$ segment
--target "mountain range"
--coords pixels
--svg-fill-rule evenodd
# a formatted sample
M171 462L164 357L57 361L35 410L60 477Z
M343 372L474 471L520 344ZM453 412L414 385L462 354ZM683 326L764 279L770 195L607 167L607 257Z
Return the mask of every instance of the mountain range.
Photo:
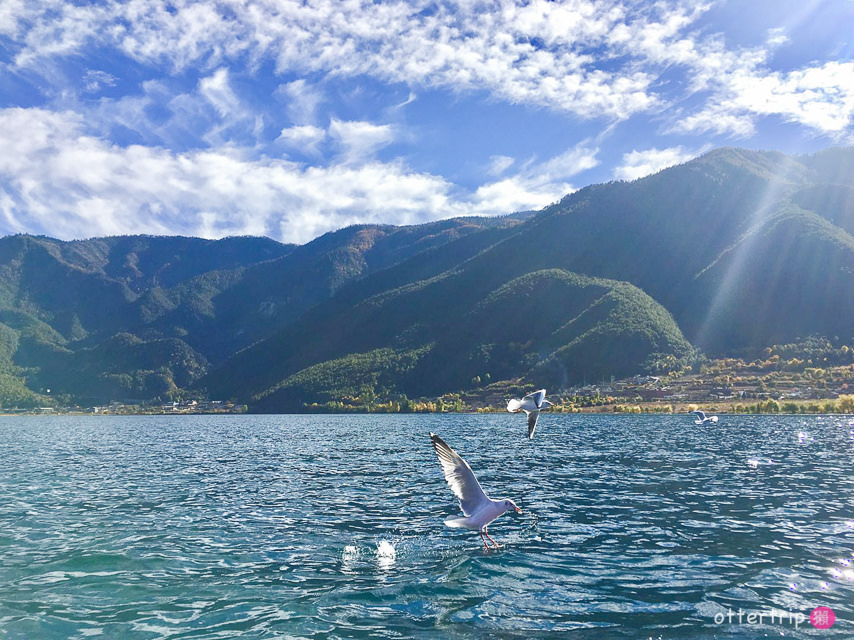
M193 394L240 401L256 411L294 411L362 397L432 397L508 379L557 389L591 380L673 370L705 354L721 356L747 352L808 335L854 337L854 148L831 148L807 157L725 148L636 181L594 185L575 192L543 210L502 217L460 218L413 226L360 225L336 231L299 247L252 236L209 240L196 238L135 236L71 241L21 235L0 238L0 406L44 404L57 397L80 404L177 398Z

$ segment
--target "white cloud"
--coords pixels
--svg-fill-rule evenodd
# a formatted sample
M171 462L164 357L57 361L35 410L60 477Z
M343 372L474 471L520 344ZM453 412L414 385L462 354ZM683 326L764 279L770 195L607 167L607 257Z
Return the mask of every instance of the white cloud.
M490 165L487 174L491 176L500 176L515 163L515 159L511 157L503 155L495 155L490 158Z
M407 99L393 106L393 109L397 110L415 102L417 99L417 95L413 92L411 90L407 98Z
M736 89L739 105L755 113L780 115L787 119L826 133L837 134L850 128L854 114L854 62L830 62L822 65L783 74L777 73L768 75L761 79L745 79Z
M529 168L527 172L543 182L551 182L566 179L596 166L600 163L597 157L599 148L591 147L588 140L579 145L533 168Z
M774 47L789 44L791 41L784 28L773 28L768 30L767 37L767 45Z
M521 210L539 209L556 201L574 189L569 179L598 165L598 149L591 147L587 141L555 157L542 162L528 161L517 174L479 187L473 197L474 206L479 213L488 214L500 212L509 213ZM501 164L507 165L508 158L499 157Z
M319 145L325 140L327 135L325 130L311 125L302 125L283 129L278 139L290 147L298 150L302 153L309 155L317 156L320 154Z
M69 3L58 0L11 1L3 4L0 31L9 37L16 64L37 70L45 59L79 54L88 44L117 50L154 69L164 64L177 71L193 66L205 71L236 65L252 70L272 61L281 75L303 76L285 85L293 125L318 124L314 118L321 97L306 77L371 77L383 81L456 91L485 91L501 101L540 106L588 119L623 120L680 103L686 97L658 82L663 74L680 71L686 95L707 92L711 111L733 122L713 128L709 109L681 109L685 120L670 129L683 132L723 131L746 132L745 121L776 114L832 136L850 125L850 104L844 76L819 63L774 74L766 67L772 49L787 44L789 36L781 29L769 29L761 45L751 48L731 48L721 36L702 32L696 24L714 3L703 0L662 0L652 3L588 0L509 2L497 7L476 2L450 0L433 4L394 0L378 3L368 0L246 3L242 0L168 4L160 0L138 0L100 5ZM824 76L828 91L807 90L811 76Z
M221 68L197 80L197 84L184 87L167 78L142 82L140 93L122 95L118 98L104 97L97 100L78 98L72 94L53 101L55 111L75 111L85 123L86 131L93 135L110 137L115 128L133 132L134 142L157 146L190 148L228 146L253 146L262 142L266 144L274 140L273 135L266 135L265 113L257 110L243 98L233 86L233 73L227 68Z
M411 224L461 215L494 215L544 206L572 190L567 178L596 164L596 151L583 145L542 163L529 162L519 173L467 193L438 176L413 171L400 162L342 162L323 167L307 167L284 160L244 156L238 148L175 153L160 147L119 147L85 133L85 122L76 113L14 108L0 112L0 233L27 231L66 239L119 234L176 234L215 237L246 234L267 235L288 242L307 242L322 233L355 223ZM387 139L387 129L366 123L337 123L337 135L361 151ZM292 138L320 136L324 131L297 127Z
M695 134L710 133L718 135L727 135L739 138L747 138L755 132L754 120L753 115L726 103L717 105L711 104L699 112L685 117L675 123L667 133L684 133Z
M682 147L659 149L654 148L642 151L634 150L623 155L622 163L614 172L615 179L622 180L634 180L657 172L665 168L686 162L698 155L698 153L685 151Z
M395 138L394 128L390 125L377 125L367 122L345 122L333 119L329 127L329 134L341 147L343 160L348 163L361 162L372 157L380 149L392 143Z
M541 104L587 117L623 117L650 107L656 99L647 92L653 76L627 65L606 72L596 68L591 52L606 44L609 32L626 21L648 19L644 15L631 16L622 8L586 0L565 4L539 1L519 6L507 5L497 12L470 2L445 2L429 15L417 4L402 0L380 3L361 0L310 3L245 3L237 0L167 5L157 0L133 0L94 9L68 4L59 9L58 0L26 10L17 8L32 26L25 42L19 42L18 65L36 66L41 58L75 53L88 43L117 48L141 63L152 65L167 63L177 71L192 65L206 69L241 60L254 67L264 60L275 59L280 73L323 73L346 76L370 75L379 79L419 86L450 88L455 90L484 89L509 102ZM295 120L298 125L312 122Z
M309 84L304 78L279 86L275 94L283 97L287 102L287 111L293 123L299 125L315 123L318 106L324 101L323 93L316 86Z
M0 6L0 34L13 38L19 38L22 27L21 23L28 13L27 9L31 6L31 0L5 0Z
M14 57L15 65L39 67L44 58L77 54L89 41L111 36L101 30L113 21L114 17L107 8L88 5L73 5L56 0L3 3L2 15L3 19L0 23L10 27L0 27L0 31L16 37L19 49Z
M307 242L318 234L356 222L414 223L471 212L471 205L451 202L448 195L453 186L438 177L413 172L399 164L366 163L360 166L340 165L307 168L282 160L248 160L235 150L201 151L176 154L164 149L133 146L122 148L82 134L84 123L76 114L20 109L0 110L0 206L6 226L2 232L29 231L64 238L136 233L200 235L206 237L247 234L266 235L290 242Z
M544 184L536 180L532 180L525 176L514 176L480 186L476 191L473 198L475 204L472 213L479 215L488 215L496 213L509 213L525 210L534 210L542 208L558 200L561 196L573 191L573 187L570 183L554 184Z
M686 133L730 133L743 138L754 132L756 118L776 115L787 121L797 123L838 140L851 136L851 129L854 122L854 62L829 62L821 65L785 73L748 68L736 71L720 80L721 87L718 95L697 112L687 116L674 125L672 131Z
M224 68L220 68L213 75L201 79L199 83L199 92L216 110L223 117L228 117L240 111L240 102L230 85L228 69Z
M103 71L95 70L87 70L84 76L85 91L89 93L95 93L99 91L104 87L108 87L115 86L117 79L111 74Z

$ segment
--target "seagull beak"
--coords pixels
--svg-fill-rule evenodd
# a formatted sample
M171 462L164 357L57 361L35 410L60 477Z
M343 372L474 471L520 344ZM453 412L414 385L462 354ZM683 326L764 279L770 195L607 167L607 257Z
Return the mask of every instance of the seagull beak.
M520 514L523 513L521 509L517 506L516 508L515 506L515 511Z

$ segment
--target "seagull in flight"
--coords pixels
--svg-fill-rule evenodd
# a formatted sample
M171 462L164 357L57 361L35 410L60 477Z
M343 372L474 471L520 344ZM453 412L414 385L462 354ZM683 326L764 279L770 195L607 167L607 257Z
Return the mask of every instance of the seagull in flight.
M471 468L466 461L439 436L431 432L430 436L433 447L439 459L444 476L453 493L457 497L464 516L447 518L444 522L447 527L478 530L486 550L489 551L488 539L496 549L500 546L488 535L487 527L491 522L507 511L514 510L518 513L523 513L511 499L492 500L485 494Z
M718 416L706 416L704 412L700 410L690 412L696 416L695 423L697 425L702 425L708 423L717 423L719 419Z
M512 399L508 402L507 409L509 412L516 413L523 410L527 415L528 433L529 440L533 437L534 431L536 427L540 411L547 409L553 405L545 399L546 390L542 389L524 396L521 400L517 399Z

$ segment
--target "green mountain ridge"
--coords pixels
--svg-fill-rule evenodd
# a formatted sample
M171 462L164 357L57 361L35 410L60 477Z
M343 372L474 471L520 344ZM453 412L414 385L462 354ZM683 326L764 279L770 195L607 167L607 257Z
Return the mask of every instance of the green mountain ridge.
M193 238L133 236L63 242L42 237L10 236L0 240L0 405L43 402L47 388L69 400L91 402L128 399L176 398L189 393L245 402L256 411L293 411L355 395L432 396L474 388L488 380L522 380L556 389L588 380L650 372L695 358L698 351L721 356L813 335L854 337L854 148L833 148L806 157L726 148L638 180L589 186L540 211L495 218L460 218L414 226L360 225L329 233L303 246L284 245L266 238L228 238L216 241Z
M16 351L3 371L9 372L9 395L0 390L0 407L19 400L22 388L53 391L89 403L150 397L177 397L190 386L185 370L194 378L242 348L274 332L332 294L344 284L418 252L485 229L513 226L530 213L491 219L455 219L411 227L365 225L339 230L304 246L283 245L267 238L228 238L216 241L181 237L132 236L67 242L23 235L0 238L0 322L14 337ZM159 385L163 393L148 394L155 387L138 381L157 377L179 383ZM163 340L185 354L178 363L164 354ZM118 364L105 359L99 368L97 354L110 352ZM144 358L139 354L147 349L160 358ZM124 353L114 354L115 344L124 345ZM110 350L98 348L113 341ZM44 400L31 396L30 404ZM116 336L133 337L131 343Z

